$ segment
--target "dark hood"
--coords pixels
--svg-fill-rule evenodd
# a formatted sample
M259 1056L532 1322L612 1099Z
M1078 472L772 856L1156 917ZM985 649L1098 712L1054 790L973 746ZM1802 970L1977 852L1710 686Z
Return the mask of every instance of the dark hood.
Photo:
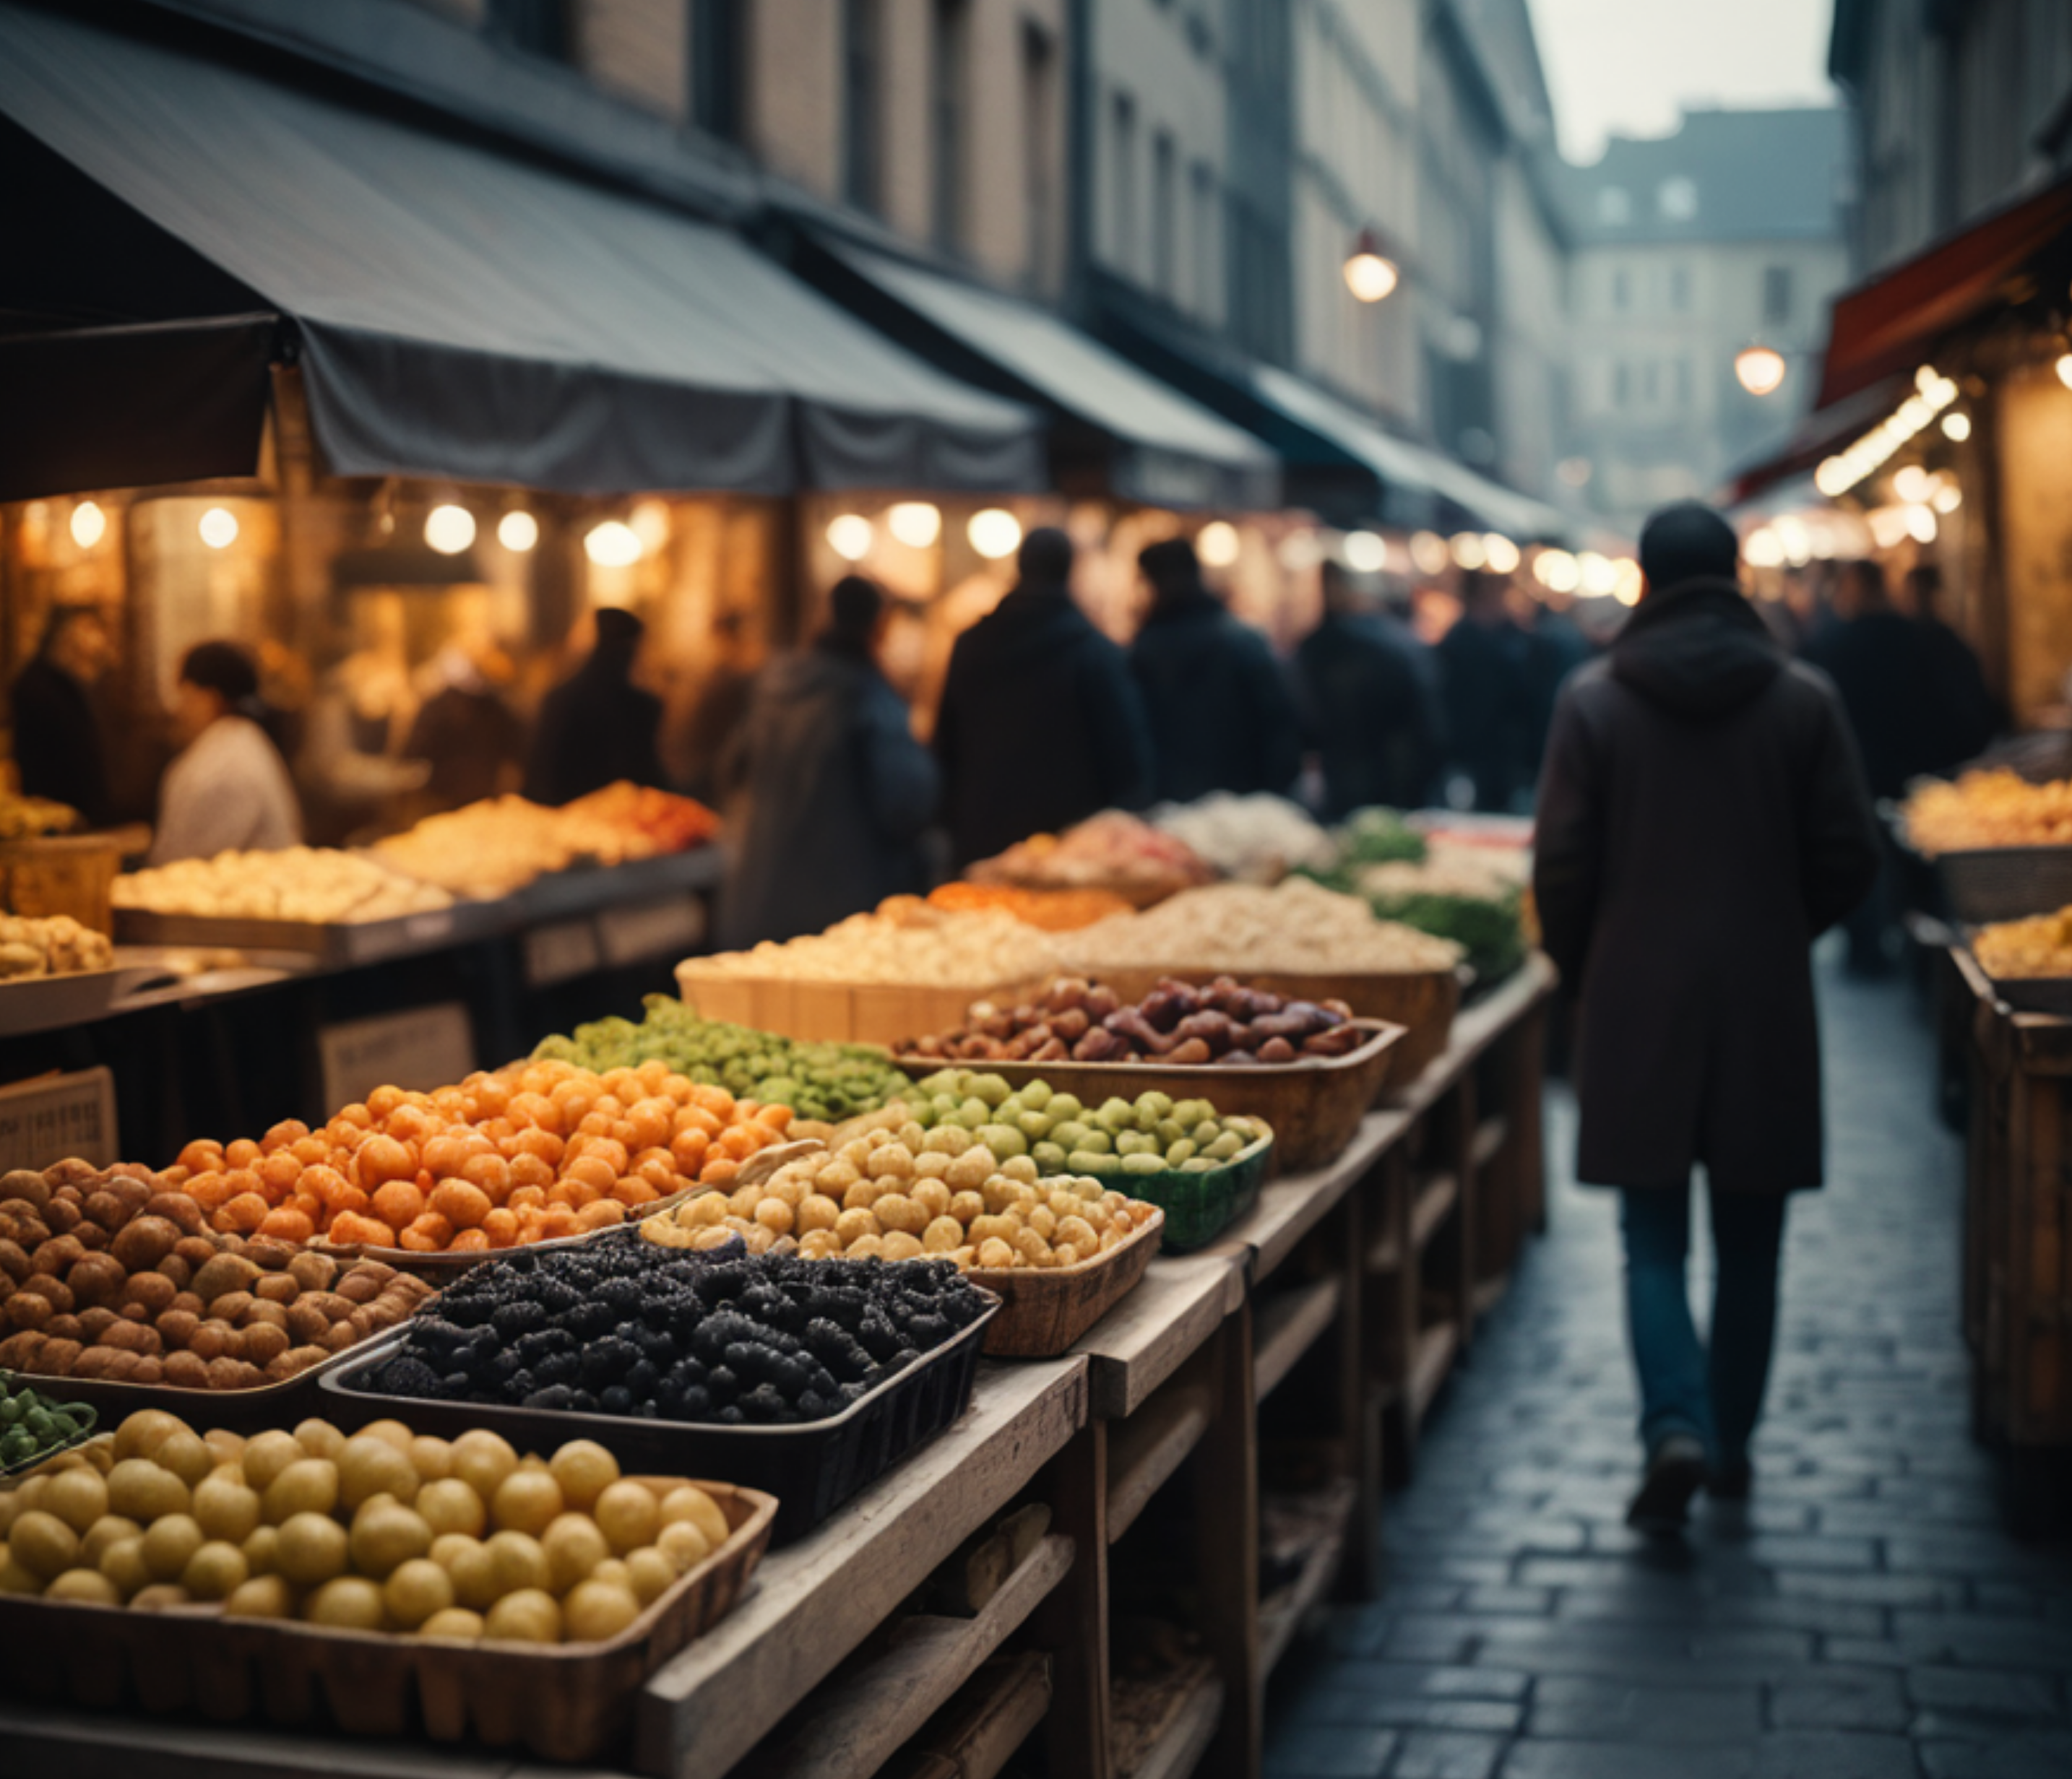
M1763 692L1784 668L1786 660L1754 609L1731 581L1700 578L1647 597L1628 621L1610 652L1610 673L1654 703L1679 715L1700 720L1716 720L1737 711Z
M957 644L959 651L976 661L989 664L1008 660L1028 667L1083 646L1090 635L1099 633L1065 590L1038 589L1023 585L1011 590L993 611L966 631Z
M1198 587L1165 594L1157 599L1145 616L1145 627L1192 622L1214 622L1228 614L1223 603L1205 589Z

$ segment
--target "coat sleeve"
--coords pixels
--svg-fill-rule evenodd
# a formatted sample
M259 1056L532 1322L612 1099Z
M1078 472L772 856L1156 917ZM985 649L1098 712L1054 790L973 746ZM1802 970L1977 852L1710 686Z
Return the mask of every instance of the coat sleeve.
M1153 743L1149 719L1137 682L1121 649L1104 642L1089 659L1089 671L1083 676L1082 715L1102 770L1107 806L1131 811L1144 809L1153 800L1157 787Z
M1819 735L1802 811L1801 853L1804 898L1811 933L1823 932L1850 913L1869 891L1880 869L1883 847L1857 746L1836 699L1831 692L1823 699Z
M890 693L867 700L862 714L861 740L865 751L865 783L874 826L882 836L900 841L909 841L923 832L935 816L942 779L935 758L913 737L904 705Z
M1546 950L1570 984L1579 984L1589 951L1601 887L1604 841L1603 789L1585 717L1572 688L1564 691L1556 706L1538 795L1535 833L1534 897Z

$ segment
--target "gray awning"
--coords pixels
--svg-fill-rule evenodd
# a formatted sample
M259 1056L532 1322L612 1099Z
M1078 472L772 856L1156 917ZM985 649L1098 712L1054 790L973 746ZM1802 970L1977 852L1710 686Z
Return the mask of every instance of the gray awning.
M1161 381L1056 315L1033 304L847 243L827 243L828 253L817 264L826 286L910 347L1001 392L1040 404L1052 411L1052 472L1061 487L1086 487L1152 505L1260 509L1279 503L1278 459L1260 440Z
M592 494L689 487L780 493L802 486L1014 490L1042 486L1042 418L1029 409L960 382L895 346L722 229L489 150L187 55L16 5L0 4L0 113L294 322L301 339L317 442L337 473L434 475Z

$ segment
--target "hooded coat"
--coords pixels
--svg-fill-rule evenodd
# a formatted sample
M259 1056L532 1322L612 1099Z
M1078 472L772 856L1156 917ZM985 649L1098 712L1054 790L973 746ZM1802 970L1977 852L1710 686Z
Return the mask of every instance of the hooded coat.
M1338 822L1356 810L1375 804L1408 809L1424 804L1444 753L1445 725L1437 669L1432 651L1404 623L1381 614L1330 612L1297 648L1295 665L1305 729L1321 759L1326 820Z
M863 648L828 638L803 653L775 660L760 676L746 718L722 770L735 795L728 811L734 841L719 910L719 939L730 950L818 931L894 894L926 889L918 841L935 813L939 782L935 761L911 733L907 709Z
M1606 657L1578 671L1558 699L1539 797L1534 890L1546 947L1580 1000L1573 1074L1581 1111L1577 1177L1591 1184L1678 1187L1701 1162L1714 1189L1768 1194L1815 1186L1823 1181L1822 1092L1810 943L1866 894L1879 868L1879 839L1853 737L1832 684L1817 670L1787 660L1732 581L1696 579L1649 596Z
M1152 799L1154 754L1142 702L1123 652L1076 607L1067 592L1023 585L959 638L952 654L934 737L944 779L944 812L957 865L989 857L1035 832L1059 831L1104 808L1140 809Z
M524 780L524 795L534 802L559 807L621 779L652 787L664 783L656 744L663 710L661 700L631 681L637 649L631 644L601 640L583 664L548 694L541 708Z
M1293 698L1267 638L1234 617L1208 591L1198 589L1161 597L1149 612L1128 654L1129 666L1144 698L1156 761L1156 798L1184 803L1218 791L1240 794L1289 792L1301 770L1301 737Z

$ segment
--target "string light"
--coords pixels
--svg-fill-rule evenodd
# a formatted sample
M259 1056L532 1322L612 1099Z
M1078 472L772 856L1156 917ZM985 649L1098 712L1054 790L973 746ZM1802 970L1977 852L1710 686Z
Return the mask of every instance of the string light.
M619 568L631 566L640 559L645 549L639 536L630 525L619 520L602 521L586 534L584 540L585 553L591 562L601 567Z
M1359 302L1371 305L1385 300L1399 286L1401 273L1396 262L1387 254L1377 234L1371 228L1363 230L1343 267L1343 276L1349 291Z
M238 520L232 512L222 507L212 507L204 512L199 520L198 529L202 543L212 549L224 549L236 540L240 530Z
M499 541L506 548L514 553L522 553L535 548L539 537L539 525L534 516L522 508L504 513L498 523L497 533Z
M1959 391L1955 380L1941 376L1932 366L1923 365L1916 372L1915 392L1886 420L1844 451L1824 460L1814 473L1818 491L1832 499L1847 492L1880 468L1956 399ZM2072 365L2072 353L2060 361L2060 375L2072 382L2066 368Z
M1014 515L1003 508L984 508L972 516L967 526L967 536L972 545L980 556L989 560L1001 560L1010 555L1018 548L1022 539L1022 528Z
M1348 533L1343 540L1342 553L1346 566L1354 573L1364 574L1380 572L1386 565L1387 550L1384 540L1375 532L1363 530Z
M1462 532L1453 536L1449 541L1449 548L1453 562L1464 570L1478 570L1488 564L1488 555L1484 540L1480 535L1470 532Z
M1491 533L1486 536L1482 540L1487 568L1500 574L1509 574L1517 570L1521 562L1521 553L1515 544L1500 534Z
M424 528L424 539L428 546L438 553L454 556L468 548L476 536L476 523L472 514L465 507L448 503L436 507L428 514Z
M870 520L860 514L849 513L839 516L827 526L826 537L830 548L845 561L853 563L861 561L870 551L876 536Z
M1237 562L1240 552L1240 540L1235 528L1227 521L1215 520L1204 526L1196 537L1196 548L1200 562L1211 568L1227 568Z
M83 549L90 549L101 541L107 529L107 519L104 510L91 499L80 501L72 510L69 523L70 533L75 543Z
M939 507L927 501L908 501L894 504L886 516L887 526L894 538L902 544L916 549L928 548L937 541L942 529L942 516Z

